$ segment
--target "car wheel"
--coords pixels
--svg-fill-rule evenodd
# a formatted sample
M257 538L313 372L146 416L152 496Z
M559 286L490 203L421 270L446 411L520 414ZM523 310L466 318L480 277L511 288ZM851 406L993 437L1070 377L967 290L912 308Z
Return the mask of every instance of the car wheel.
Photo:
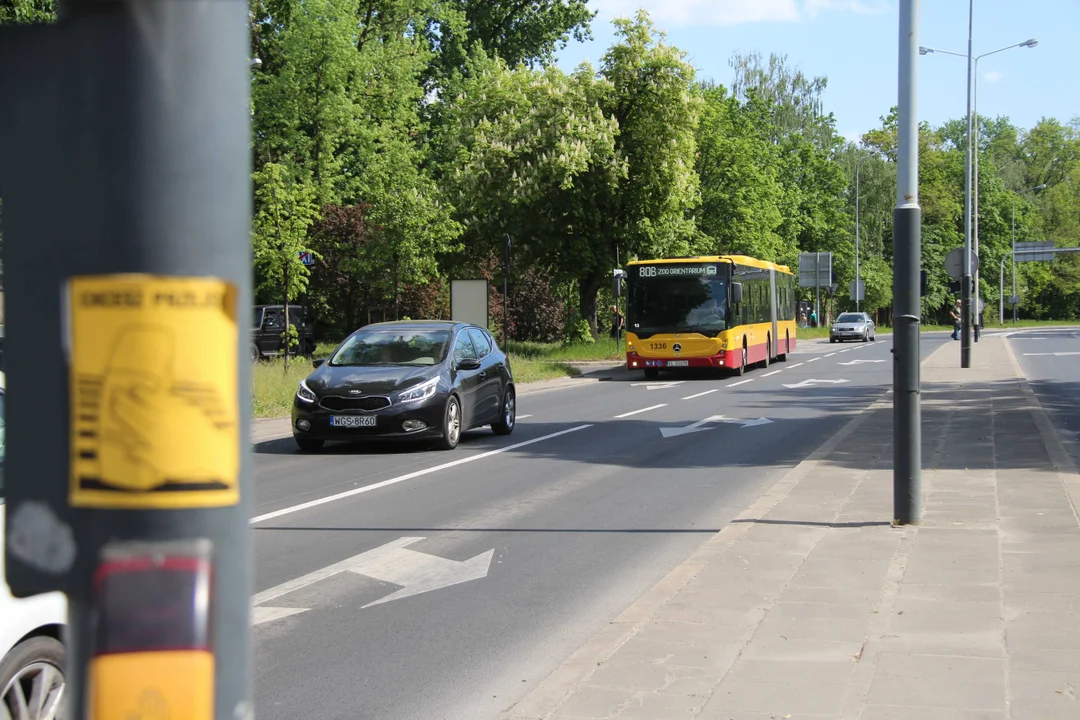
M831 344L836 343L838 339L831 337L830 336L829 340Z
M299 436L294 436L294 439L299 449L304 452L315 452L321 449L325 444L323 440Z
M646 379L651 380L655 380L659 378L659 369L655 368L645 368L644 371L644 375Z
M436 442L440 450L452 450L456 448L460 440L462 429L461 403L456 396L452 395L448 399L445 407L442 431L442 437Z
M747 368L748 349L744 344L742 351L740 366L736 371L737 376L742 376L746 374Z
M516 395L513 387L507 387L501 407L501 411L500 418L491 426L493 431L496 435L508 435L512 433L516 423Z
M0 708L4 713L3 717L18 720L42 720L64 716L66 686L63 670L66 655L64 646L54 638L39 636L20 642L0 663Z
M869 330L865 330L863 340L864 343L869 342L870 335L869 334Z
M261 354L258 348L255 344L251 344L249 350L251 362L257 362L261 358Z
M779 353L776 359L779 362L787 362L787 355L790 348L790 335L786 332L785 339L785 350L783 353Z
M772 348L771 338L767 338L767 344L765 357L761 364L762 368L766 369L769 367Z

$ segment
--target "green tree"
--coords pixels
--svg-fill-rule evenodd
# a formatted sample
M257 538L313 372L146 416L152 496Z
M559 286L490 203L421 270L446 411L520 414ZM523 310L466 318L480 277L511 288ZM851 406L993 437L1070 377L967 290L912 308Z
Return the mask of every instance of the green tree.
M299 253L308 249L307 230L317 218L317 190L301 169L269 161L254 173L255 195L258 208L253 224L253 250L254 260L265 285L280 298L285 306L285 368L288 369L288 351L295 342L288 312L289 303L296 299L308 286L309 270L300 262Z
M473 236L490 243L508 231L529 259L556 269L560 277L577 279L579 310L596 332L596 295L620 253L622 258L686 253L695 232L689 213L697 201L697 175L694 170L695 138L701 102L693 87L694 71L682 52L666 43L643 11L634 20L616 20L617 42L606 54L598 74L586 64L569 77L552 67L543 71L511 70L505 63L474 59L472 75L452 104L446 151L454 160L455 170L446 178Z
M0 25L9 24L27 24L54 21L56 16L55 0L3 0L0 4Z
M781 206L783 195L775 149L755 121L754 114L746 110L736 97L728 95L722 86L706 84L702 88L704 103L702 119L697 132L698 153L696 167L700 180L702 202L697 214L698 227L707 238L701 243L703 251L712 253L743 254L765 258L778 258L787 255L778 228L782 225Z

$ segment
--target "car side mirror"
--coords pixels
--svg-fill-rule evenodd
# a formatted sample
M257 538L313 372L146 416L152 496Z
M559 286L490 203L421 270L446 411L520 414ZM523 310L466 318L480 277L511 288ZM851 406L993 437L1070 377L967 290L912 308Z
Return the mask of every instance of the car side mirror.
M733 304L740 304L743 300L743 288L742 283L733 283L731 287L732 289L732 300Z
M475 358L462 358L457 364L457 369L469 371L478 369L482 366L480 360Z
M325 364L326 360L325 358L313 359L312 364L314 368L318 368Z

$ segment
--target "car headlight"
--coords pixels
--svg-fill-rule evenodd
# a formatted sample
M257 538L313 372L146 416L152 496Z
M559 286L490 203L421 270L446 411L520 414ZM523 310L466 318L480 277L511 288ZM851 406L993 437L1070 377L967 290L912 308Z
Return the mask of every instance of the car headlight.
M307 403L314 403L317 399L315 393L306 385L306 380L301 380L297 388L296 397L301 401Z
M435 396L440 378L436 377L421 383L398 394L397 399L398 403L406 403L415 402L428 399Z

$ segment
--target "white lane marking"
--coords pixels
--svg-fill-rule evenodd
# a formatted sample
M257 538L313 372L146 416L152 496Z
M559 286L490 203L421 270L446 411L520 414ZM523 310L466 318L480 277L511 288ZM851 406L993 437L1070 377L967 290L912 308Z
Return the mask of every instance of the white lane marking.
M816 384L841 384L851 382L846 379L808 379L799 383L793 384L785 384L784 387L791 388L796 388L807 387Z
M755 419L746 419L728 418L722 415L710 417L683 427L664 427L660 428L663 438L675 437L709 429L712 423L738 424L743 428L759 426L772 423L772 420L762 417Z
M788 369L793 369L801 366L805 364L806 363L796 363L798 364L790 365L789 364Z
M663 382L641 383L631 383L631 387L636 387L645 386L647 390L652 391L650 390L666 389L678 386L686 381L667 381Z
M833 352L825 355L826 358L834 356L837 353Z
M770 372L763 375L762 377L768 377L779 373L783 371L781 370L777 370Z
M494 549L489 550L464 561L456 561L417 551L409 550L407 546L426 539L422 537L403 537L347 559L270 588L253 596L252 624L256 625L280 619L306 611L311 608L266 607L261 605L344 572L352 572L400 586L398 590L363 606L363 608L486 577L489 571Z
M1070 351L1066 352L1052 352L1042 353L1024 353L1023 356L1055 356L1055 357L1080 355L1080 352L1074 351Z
M714 389L711 389L706 391L682 398L684 400L688 400L693 399L717 392L719 391L719 387Z
M753 382L753 379L748 379L741 381L733 383L732 383L726 386L728 388L737 386L752 382Z
M863 364L883 363L887 361L883 359L863 360L865 359L857 359L848 362L844 362L838 363L839 365L848 366Z
M635 415L649 411L661 408L666 406L666 404L660 404L656 405L633 411L614 416L615 419L623 418Z
M518 415L516 419L521 420L533 417L533 415L529 414L525 414L527 415Z
M845 353L850 351L851 349L852 348L848 348L846 349L838 351L841 353Z
M267 513L252 518L248 524L255 524L298 512L307 509L375 490L436 472L490 457L558 437L593 427L593 424L585 424L515 444L481 453L420 470L376 483Z
M820 357L816 357L807 361L807 363L817 361L821 359Z

